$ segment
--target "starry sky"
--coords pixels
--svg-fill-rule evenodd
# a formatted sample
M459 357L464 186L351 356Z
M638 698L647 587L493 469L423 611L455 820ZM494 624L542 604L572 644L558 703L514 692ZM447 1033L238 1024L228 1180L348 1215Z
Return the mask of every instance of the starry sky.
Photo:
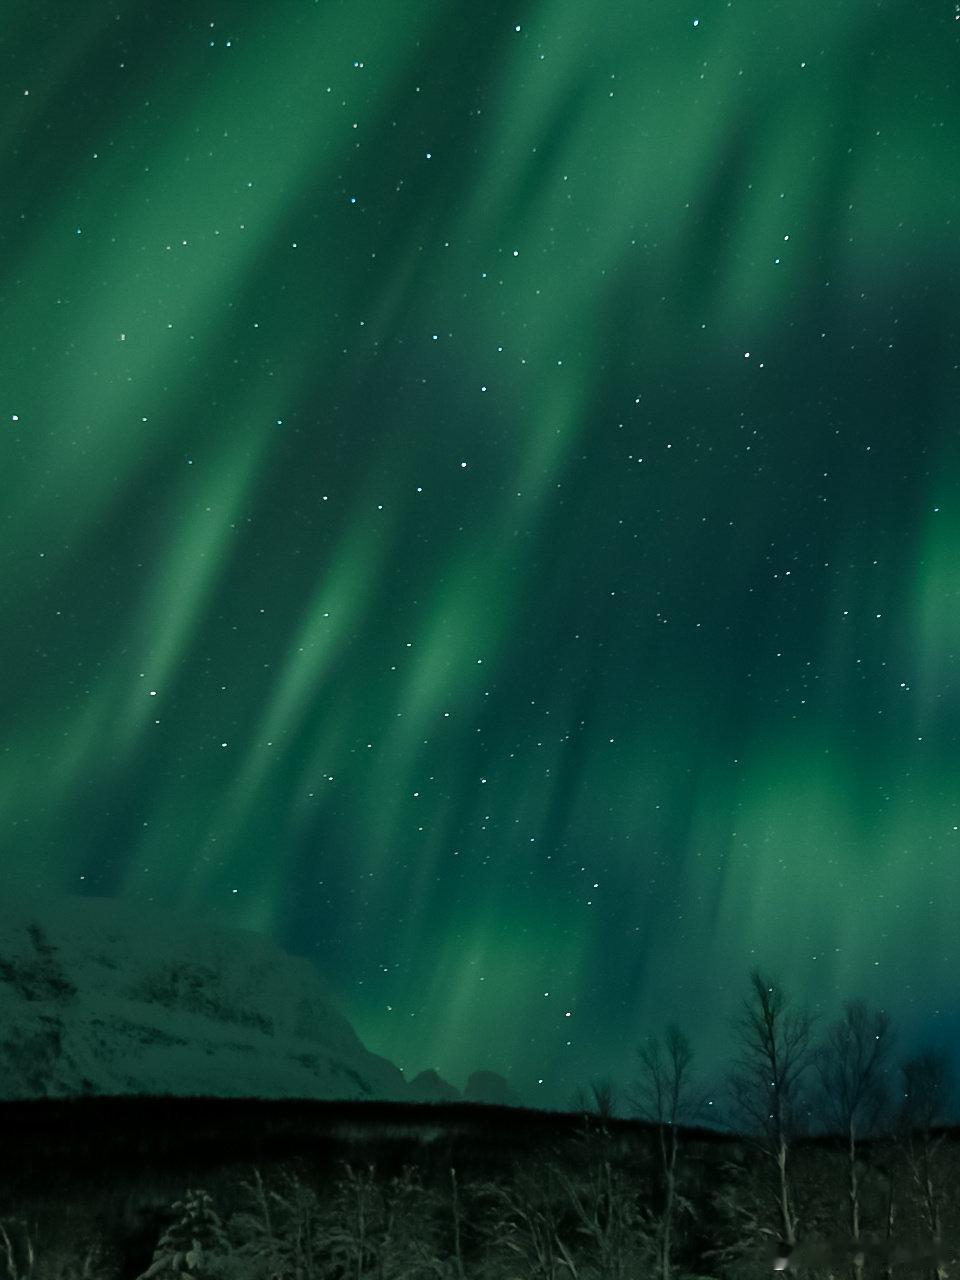
M477 1067L503 1071L526 1101L557 1106L594 1074L629 1079L641 1037L679 1019L707 1072L727 1056L728 1025L757 963L826 1015L857 994L892 1013L906 1048L958 1038L960 946L960 554L958 5L901 0L639 0L513 2L238 0L10 0L0 36L0 725L0 865L4 879L48 892L113 895L257 930L314 960L365 1043L412 1074L431 1065L458 1086Z

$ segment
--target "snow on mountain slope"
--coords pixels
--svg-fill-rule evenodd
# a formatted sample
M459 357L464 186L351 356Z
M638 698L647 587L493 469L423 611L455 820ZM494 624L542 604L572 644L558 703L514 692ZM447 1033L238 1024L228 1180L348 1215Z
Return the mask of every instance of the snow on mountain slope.
M285 954L263 936L242 930L210 928L204 922L110 899L73 897L56 900L0 900L0 1098L141 1092L230 1096L407 1099L410 1091L398 1067L366 1050L346 1019L333 1008L318 972L307 960Z

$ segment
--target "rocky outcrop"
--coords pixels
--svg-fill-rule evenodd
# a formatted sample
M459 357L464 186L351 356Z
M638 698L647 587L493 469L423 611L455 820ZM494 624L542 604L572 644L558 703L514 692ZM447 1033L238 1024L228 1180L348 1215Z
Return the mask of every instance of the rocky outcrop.
M409 1084L409 1096L411 1101L424 1102L448 1102L461 1100L461 1093L446 1081L433 1069L427 1069L418 1074Z

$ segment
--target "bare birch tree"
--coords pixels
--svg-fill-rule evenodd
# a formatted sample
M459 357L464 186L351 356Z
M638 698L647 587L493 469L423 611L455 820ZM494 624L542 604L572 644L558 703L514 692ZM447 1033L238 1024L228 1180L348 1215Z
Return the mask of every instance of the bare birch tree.
M593 1118L604 1124L616 1115L616 1088L612 1080L604 1078L592 1081L588 1087L578 1086L572 1096L570 1106L572 1110Z
M609 1152L588 1133L581 1140L581 1149L573 1170L559 1170L559 1182L563 1189L567 1206L572 1209L576 1234L586 1247L578 1252L567 1248L559 1235L558 1243L572 1280L626 1280L646 1271L651 1255L649 1221L639 1202L635 1182L616 1166Z
M775 1208L781 1236L786 1246L793 1246L797 1241L798 1218L791 1187L789 1157L792 1142L804 1127L807 1076L812 1060L813 1016L806 1010L792 1006L780 984L755 969L750 976L750 994L733 1024L740 1054L728 1079L729 1109L744 1137L752 1141L775 1164Z
M661 1280L670 1280L674 1242L674 1228L678 1207L684 1203L679 1196L677 1184L677 1163L680 1128L703 1118L708 1094L694 1078L692 1068L693 1052L687 1038L677 1025L670 1025L662 1043L657 1036L650 1037L637 1051L640 1062L640 1074L630 1093L630 1098L635 1114L657 1128L663 1203L657 1238L657 1274Z
M871 1011L862 999L845 1002L843 1014L828 1030L825 1040L816 1050L813 1059L821 1107L828 1124L843 1137L846 1145L850 1235L855 1244L861 1240L861 1201L858 1171L858 1140L874 1129L886 1102L883 1074L894 1040L889 1016L881 1010ZM862 1252L854 1248L852 1265L854 1280L862 1280L864 1261Z
M898 1126L909 1172L919 1206L922 1220L934 1243L942 1241L942 1208L944 1191L942 1171L938 1168L937 1155L946 1135L946 1130L936 1131L945 1124L954 1090L954 1082L950 1060L944 1052L928 1051L912 1057L901 1065L903 1096L898 1118ZM937 1266L938 1275L944 1275L942 1266Z

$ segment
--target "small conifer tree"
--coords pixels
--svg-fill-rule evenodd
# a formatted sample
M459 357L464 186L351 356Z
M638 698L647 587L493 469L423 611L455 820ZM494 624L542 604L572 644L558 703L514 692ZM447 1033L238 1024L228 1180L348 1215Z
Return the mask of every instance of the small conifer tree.
M172 1207L178 1218L163 1231L155 1250L151 1264L138 1280L197 1280L218 1275L229 1248L228 1238L210 1196L206 1191L196 1189L188 1191L182 1201L176 1201Z

